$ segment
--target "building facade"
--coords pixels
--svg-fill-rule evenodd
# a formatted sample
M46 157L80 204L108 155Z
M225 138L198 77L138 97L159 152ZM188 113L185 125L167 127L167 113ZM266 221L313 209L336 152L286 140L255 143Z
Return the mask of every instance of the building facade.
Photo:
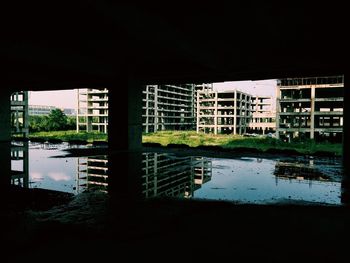
M78 107L76 117L77 128L77 132L81 131L92 132L98 132L107 133L108 129L108 91L105 87L100 89L81 89L77 91L78 99Z
M28 91L19 91L19 92L12 93L10 98L11 104L11 134L14 136L19 137L23 137L27 138L28 136L29 130L28 125L29 121L28 114Z
M286 141L290 141L296 138L308 138L318 140L327 140L337 142L342 142L343 126L343 105L344 75L339 76L321 77L299 78L288 78L279 80L277 87L277 96L276 109L277 113L276 120L276 125L277 129L276 136Z
M11 144L11 184L27 188L29 187L29 158L28 141L22 139L28 138L29 133L28 122L29 124L28 111L28 91L20 91L12 94L10 98L11 112L11 135L13 139L20 139L22 140L12 141Z
M165 130L195 130L195 84L187 84L175 85L165 84L163 85L146 85L143 90L143 106L142 110L143 128L143 132L147 133ZM107 133L108 129L108 89L83 89L78 91L77 127L77 132L81 131L85 131L89 132L96 131Z
M147 133L165 130L195 130L195 111L194 102L195 84L172 85L168 84L166 85L147 85L143 91L143 111L142 115L143 121L143 132Z
M69 116L76 116L76 112L75 109L67 108L59 108L54 106L40 105L29 105L29 115L32 116L45 116L50 114L52 110L59 109L66 115Z
M252 113L251 119L249 123L249 130L248 128L249 133L265 134L268 133L275 132L276 128L276 112L273 106L273 97L267 96L253 96L251 104L251 115Z
M203 90L197 92L197 132L201 132L219 134L217 133L230 134L242 134L247 132L247 131L251 116L251 111L252 95L236 90L217 92L219 91L207 90Z

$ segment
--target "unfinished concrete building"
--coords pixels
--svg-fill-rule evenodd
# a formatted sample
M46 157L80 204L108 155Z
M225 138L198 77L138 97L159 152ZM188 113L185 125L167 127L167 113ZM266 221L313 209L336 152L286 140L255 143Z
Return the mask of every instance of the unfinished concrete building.
M28 112L28 91L20 91L11 94L10 100L11 114L11 135L13 139L21 139L20 141L11 141L11 184L16 185L22 187L28 188L29 184L29 159L28 142L23 139L28 138L29 130L28 125L29 121Z
M145 85L143 91L143 110L142 114L143 124L143 132L147 133L165 130L195 130L196 98L196 92L199 90L212 90L212 84L205 83L201 84L183 84ZM77 133L81 130L89 132L96 131L107 133L108 124L108 93L107 89L85 89L78 91Z
M142 114L143 132L147 133L165 130L195 130L195 115L194 102L195 84L190 84L172 85L168 84L166 85L147 85L143 90L143 110Z
M212 168L211 161L204 157L190 157L174 158L164 153L143 153L142 168L143 173L142 178L142 193L143 197L147 198L159 196L178 197L182 197L189 198L194 196L194 192L198 189L205 183L211 180L212 172Z
M98 190L102 192L107 192L108 182L108 156L104 155L99 156L83 157L77 159L77 178L76 183L77 181L76 190L78 194L84 191L91 190Z
M276 112L273 106L273 97L269 96L253 96L251 104L251 114L252 114L248 129L249 133L265 134L271 132L275 132L276 128Z
M334 142L341 142L343 131L343 107L344 75L339 76L300 78L288 78L279 80L277 88L277 115L276 119L277 125L277 137L287 141L297 138L301 139L306 138L314 139L318 141L322 140L326 140Z
M77 119L77 132L81 131L92 132L98 132L107 133L108 129L108 90L105 88L95 89L81 89L77 91L78 96Z
M30 187L29 186L29 155L28 142L26 141L20 141L16 142L12 142L11 147L11 184L26 188Z
M28 91L20 91L11 94L11 135L17 137L23 137L27 138L28 136L29 131L28 126L29 121L28 112Z
M222 91L220 92L211 90L197 91L197 132L201 132L218 134L222 133L227 134L241 134L246 133L251 116L251 95L237 90L227 91Z

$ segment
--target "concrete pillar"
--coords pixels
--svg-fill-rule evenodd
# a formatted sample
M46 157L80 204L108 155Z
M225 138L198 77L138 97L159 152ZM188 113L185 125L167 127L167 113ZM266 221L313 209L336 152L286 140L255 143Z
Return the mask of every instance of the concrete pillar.
M315 120L315 86L311 86L311 114L310 131L310 139L314 139Z
M11 123L10 125L11 119L10 93L6 91L0 91L0 157L0 165L1 169L0 178L0 187L1 191L8 188L10 186L11 178Z
M149 131L149 126L148 128L149 122L149 118L148 114L149 108L149 86L146 86L145 91L145 103L142 103L142 105L145 105L145 133L148 133Z
M23 171L25 175L23 179L23 187L25 188L29 188L29 147L28 142L23 142Z
M24 98L24 102L23 117L24 118L23 123L24 131L24 135L27 139L29 136L29 96L28 91L24 91L23 94Z
M233 128L233 134L236 135L237 131L236 132L237 126L237 92L235 89L234 94L234 109L233 114L234 112L233 119L233 123L234 121Z
M276 121L275 119L276 123L276 138L278 139L280 138L279 129L280 116L279 114L281 109L280 108L280 87L281 86L277 85L276 90Z
M77 102L76 106L77 104L76 109L76 132L79 133L79 113L80 103L79 98L80 100L79 95L79 91L81 90L77 89Z
M344 112L343 121L343 163L344 171L341 186L341 202L346 205L350 205L350 162L349 164L350 156L350 150L349 146L350 140L349 136L350 132L350 90L345 87L344 88L344 109L343 114Z
M213 93L215 94L214 105L215 109L214 110L214 134L217 134L218 129L217 125L218 119L217 114L218 116L218 92Z
M196 102L197 103L196 108L196 132L199 133L200 115L200 108L199 110L200 106L199 99L200 98L199 91L197 91Z
M129 81L125 81L124 85L118 85L123 88L112 87L109 91L109 132L108 134L109 148L113 150L132 151L141 150L142 146L142 85ZM125 105L125 101L127 102L127 106Z
M158 128L158 85L155 85L154 88L154 132L157 132Z
M121 200L128 202L138 198L141 193L142 157L142 85L132 80L125 79L125 82L120 82L109 90L109 111L108 134L109 152L110 150L108 165L109 170L108 185L108 191L118 204Z

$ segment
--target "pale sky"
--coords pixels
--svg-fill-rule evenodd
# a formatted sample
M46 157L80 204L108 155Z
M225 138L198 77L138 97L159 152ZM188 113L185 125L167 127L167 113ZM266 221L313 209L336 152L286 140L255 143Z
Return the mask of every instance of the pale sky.
M248 93L252 95L269 96L275 97L276 96L276 92L277 80L275 79L271 79L269 80L247 81L231 81L227 82L213 83L213 86L214 90L220 91L231 90L235 89Z
M77 90L62 90L60 91L33 91L29 92L29 105L41 105L54 106L62 108L76 108L77 104ZM237 89L252 95L260 95L271 96L275 97L276 80L274 79L272 80L246 81L235 81L215 83L213 84L214 89L219 91Z
M55 106L61 108L74 108L74 110L77 106L77 90L60 90L58 91L30 91L29 94L29 105L38 105Z

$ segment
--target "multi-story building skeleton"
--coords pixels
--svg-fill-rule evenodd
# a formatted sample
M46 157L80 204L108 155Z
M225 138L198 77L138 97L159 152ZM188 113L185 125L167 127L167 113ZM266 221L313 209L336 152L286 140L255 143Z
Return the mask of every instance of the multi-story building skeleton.
M342 138L343 124L343 100L344 76L332 76L328 77L292 78L282 79L278 81L277 90L277 109L276 124L277 128L276 137L289 141L295 138L307 138L319 140L326 140L341 142Z
M173 85L167 84L165 85L146 85L143 91L143 111L142 115L143 121L143 132L149 133L164 130L195 130L195 114L194 101L195 85L191 84Z
M273 106L273 97L269 96L253 96L251 104L251 115L252 113L251 119L249 123L249 132L252 133L265 134L269 132L274 132L276 129L276 112Z
M108 129L108 91L105 87L100 89L81 89L77 91L78 95L78 99L77 120L77 132L81 131L91 132L95 131L105 133L107 133Z
M11 134L14 136L19 137L23 137L27 138L28 136L29 131L28 126L29 121L28 114L28 91L20 91L12 94L10 99L11 101Z
M11 183L23 187L29 187L29 176L28 143L26 139L28 138L29 130L28 125L29 121L28 112L28 91L20 91L12 94L10 98L11 104L11 136L18 141L11 142Z
M251 101L252 95L240 91L236 90L225 91L203 90L197 92L197 132L201 132L219 134L217 133L234 134L242 134L246 132L251 118Z

